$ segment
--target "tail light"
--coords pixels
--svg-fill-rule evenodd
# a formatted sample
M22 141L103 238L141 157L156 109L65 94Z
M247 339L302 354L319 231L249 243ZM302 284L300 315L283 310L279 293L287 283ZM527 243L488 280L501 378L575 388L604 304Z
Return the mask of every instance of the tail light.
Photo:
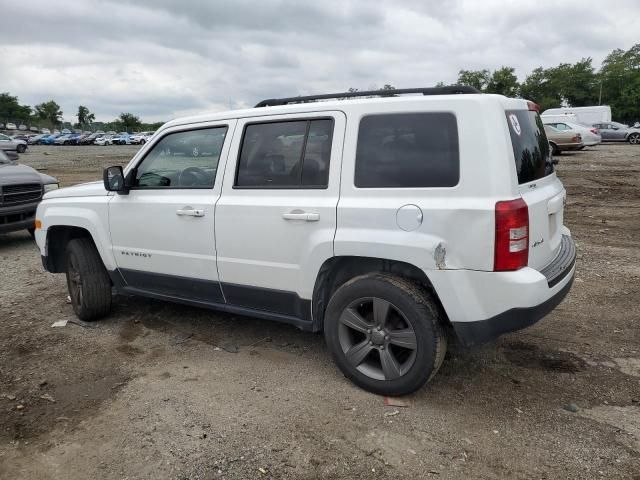
M582 141L582 138L580 134L576 134L572 139L572 142L577 143Z
M591 130L590 128L590 132L597 135L599 134L599 132L596 128L592 128Z
M540 106L537 104L531 101L527 101L528 110L533 111L539 112L540 110Z
M495 208L495 244L494 271L511 271L520 269L528 265L529 242L528 230L529 226L528 209L527 205L522 198L513 200L497 202Z

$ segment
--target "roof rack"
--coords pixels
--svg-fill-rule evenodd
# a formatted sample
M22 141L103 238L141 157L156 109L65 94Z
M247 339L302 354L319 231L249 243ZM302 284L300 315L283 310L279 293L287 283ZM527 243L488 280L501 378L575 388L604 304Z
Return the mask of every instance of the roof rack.
M463 94L477 94L482 92L473 87L462 85L453 85L452 86L421 88L397 89L376 90L368 91L358 91L338 93L307 96L303 96L264 100L256 104L254 108L285 105L289 104L314 102L319 100L340 99L377 96L384 97L392 97L405 94L440 95Z

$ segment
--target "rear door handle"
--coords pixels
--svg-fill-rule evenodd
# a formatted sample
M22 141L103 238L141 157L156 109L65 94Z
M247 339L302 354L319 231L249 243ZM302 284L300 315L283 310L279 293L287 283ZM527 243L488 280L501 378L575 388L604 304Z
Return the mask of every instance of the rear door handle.
M282 214L282 217L286 220L299 220L303 221L312 222L319 221L320 217L319 213L309 213L302 211L296 210L291 212Z
M179 216L187 216L200 217L204 217L205 213L203 209L194 209L191 207L183 207L185 208L179 209L175 212Z

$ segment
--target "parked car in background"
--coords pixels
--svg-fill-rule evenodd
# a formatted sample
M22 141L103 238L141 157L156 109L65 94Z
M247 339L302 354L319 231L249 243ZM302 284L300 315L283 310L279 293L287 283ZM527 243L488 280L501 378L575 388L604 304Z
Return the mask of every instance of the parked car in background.
M24 124L20 124L18 127L19 130L26 130L28 129L26 125Z
M560 122L549 122L542 116L543 123L546 125L550 125L561 131L569 131L573 130L581 135L584 146L594 146L600 144L602 140L598 130L594 127L589 127L579 124L566 121Z
M87 134L83 133L77 135L70 140L70 144L75 145L80 145L82 144L81 141L86 138L90 136L90 134Z
M631 144L638 145L640 144L640 129L626 126L626 125L616 122L603 122L593 124L594 127L598 129L602 138L602 141L618 141L623 142L627 141Z
M0 130L5 129L5 125L4 123L0 123Z
M44 193L57 189L59 185L55 178L38 172L29 166L17 164L15 160L8 158L4 151L0 150L0 234L26 229L33 235L36 209Z
M89 145L94 144L95 140L104 134L100 133L93 133L91 134L86 136L80 139L78 142L81 145Z
M70 137L70 135L68 134L64 134L59 136L52 142L56 145L63 145L67 144Z
M106 134L96 139L94 142L97 145L104 146L109 145L113 145L113 136L111 135Z
M548 140L552 150L552 155L559 155L564 151L572 151L579 150L584 147L581 134L573 130L564 130L566 131L559 130L552 126L548 125L544 125L544 129Z
M15 130L17 129L16 124L12 123L7 123L5 127L6 130Z
M23 140L13 139L5 134L0 134L0 150L6 150L15 151L19 153L25 152L27 148L27 143Z
M40 143L44 145L52 145L54 142L61 134L57 133L58 134L51 134L45 137L40 140Z
M153 134L154 132L149 131L147 132L140 132L132 135L130 140L132 144L137 144L144 145L149 139Z
M132 144L131 137L131 135L127 133L121 133L120 135L113 139L113 143L115 144L122 145Z
M65 134L63 135L74 133L70 130L65 128L66 129L64 129L59 133Z
M38 127L34 126L33 126L29 128L30 131L36 133L40 132L39 131Z
M40 134L30 137L27 143L30 145L35 145L39 144L41 139L47 136L46 134Z
M14 135L10 137L14 140L21 140L27 142L29 138L29 135L20 134L18 135Z
M49 134L51 133L49 129L47 128L42 128L41 131L42 134Z

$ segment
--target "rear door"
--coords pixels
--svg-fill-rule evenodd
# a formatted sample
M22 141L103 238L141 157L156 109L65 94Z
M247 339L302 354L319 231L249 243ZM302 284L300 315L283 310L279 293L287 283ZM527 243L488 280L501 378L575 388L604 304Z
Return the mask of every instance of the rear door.
M224 179L222 194L216 206L215 229L218 256L217 263L225 299L230 304L301 318L309 315L308 301L311 297L316 273L323 261L333 255L333 240L336 228L336 208L338 204L341 156L346 119L342 112L320 112L291 115L261 117L238 120Z
M563 213L566 194L563 186L553 170L549 146L541 119L535 111L527 110L508 110L507 115L517 173L520 194L528 206L529 214L529 266L539 270L552 261L559 249L562 237Z

